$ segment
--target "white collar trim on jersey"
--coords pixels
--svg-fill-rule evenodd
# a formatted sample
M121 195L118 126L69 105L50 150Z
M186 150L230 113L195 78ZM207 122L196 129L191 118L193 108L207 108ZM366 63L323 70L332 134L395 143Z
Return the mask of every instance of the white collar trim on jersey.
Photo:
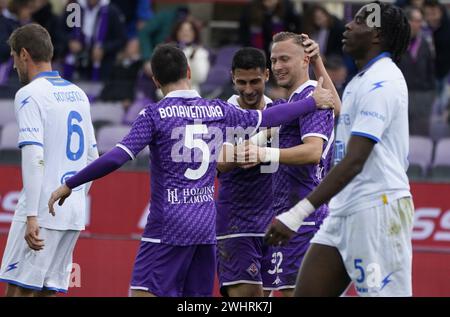
M239 107L240 107L239 103L238 102L239 95L232 95L227 101L227 102ZM263 109L261 110L265 110L266 109L268 104L273 102L270 98L265 95L263 95L265 103L265 105Z
M288 100L290 102L295 93L301 93L305 88L309 86L313 86L316 87L317 85L317 81L313 80L308 80L296 89L290 96Z
M165 96L164 98L202 98L196 90L174 90L176 91L172 91Z

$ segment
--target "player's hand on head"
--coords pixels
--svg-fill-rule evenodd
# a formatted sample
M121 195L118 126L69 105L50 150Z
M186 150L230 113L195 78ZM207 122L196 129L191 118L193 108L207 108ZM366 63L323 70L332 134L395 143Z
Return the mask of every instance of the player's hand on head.
M317 84L312 96L316 102L316 106L320 109L333 109L334 107L334 98L332 93L331 90L327 89L323 87L323 81L324 81L323 77L320 77Z
M28 216L27 219L25 237L24 237L27 243L30 248L36 251L42 250L44 247L44 240L39 238L39 233L40 229L37 221L37 217L33 216Z
M308 35L303 33L301 35L303 39L303 43L305 54L310 58L311 62L315 62L320 55L320 48L318 43L311 39L310 39Z
M295 232L291 230L285 225L280 221L278 219L274 219L266 233L264 237L264 242L269 245L286 245L291 238L295 235Z
M66 198L69 197L72 191L66 184L63 184L51 194L50 198L48 203L49 213L55 216L54 205L54 203L58 201L58 206L62 206Z

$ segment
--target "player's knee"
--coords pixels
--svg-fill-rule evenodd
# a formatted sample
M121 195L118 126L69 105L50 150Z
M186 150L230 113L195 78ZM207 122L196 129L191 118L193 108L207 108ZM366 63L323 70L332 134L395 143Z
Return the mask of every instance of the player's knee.
M284 289L280 291L280 292L283 298L284 297L293 297L294 293L294 289Z
M6 289L6 293L5 296L8 297L32 297L33 295L33 290L21 287L16 285L10 284L8 284Z
M138 290L132 289L130 292L130 296L133 297L157 297L157 296L147 291L142 290Z
M262 285L244 284L237 284L239 285L235 285L227 287L227 293L229 297L263 297L263 290L261 286Z

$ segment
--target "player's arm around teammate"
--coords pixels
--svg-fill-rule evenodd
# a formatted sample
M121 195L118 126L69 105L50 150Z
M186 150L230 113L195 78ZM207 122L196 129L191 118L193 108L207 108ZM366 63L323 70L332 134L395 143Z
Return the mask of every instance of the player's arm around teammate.
M243 168L249 168L261 162L278 162L284 164L300 165L305 164L319 164L323 151L323 147L324 139L316 137L307 137L303 140L303 144L294 147L282 149L263 147L260 145L267 142L267 138L262 134L268 132L262 131L257 136L253 137L244 150L236 154L238 162L255 162L253 163L244 163L239 165ZM320 85L323 82L323 88L330 90L333 96L334 106L334 114L338 117L341 107L341 101L332 81L326 70L320 55L320 47L315 41L309 38L307 34L302 34L303 41L303 45L305 49L305 54L310 60L314 73L317 78L323 78L324 81L319 80Z
M323 87L330 90L332 92L334 101L334 116L338 117L342 106L340 97L326 69L320 54L320 48L318 43L311 39L305 34L301 34L302 38L304 39L303 44L305 48L305 53L310 59L310 63L312 66L316 78L324 77Z

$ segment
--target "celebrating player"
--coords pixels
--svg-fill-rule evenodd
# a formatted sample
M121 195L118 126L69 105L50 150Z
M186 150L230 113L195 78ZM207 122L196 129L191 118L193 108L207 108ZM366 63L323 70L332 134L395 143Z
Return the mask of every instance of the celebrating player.
M274 244L289 239L299 228L304 220L319 206L333 198L330 203L330 214L314 238L301 267L295 291L295 296L340 296L352 280L355 284L358 294L362 296L412 296L411 276L412 256L411 238L413 222L413 205L406 171L408 164L408 93L405 79L396 64L409 45L410 26L404 13L395 5L373 2L361 8L351 22L347 24L343 42L343 50L355 59L359 72L344 90L342 109L336 136L336 165L317 188L289 211L278 216L266 235L267 241Z
M334 142L334 119L333 110L310 112L293 121L282 125L279 132L279 147L263 148L263 161L268 161L264 156L269 156L271 162L275 161L281 164L278 170L274 175L272 183L273 193L273 207L275 214L283 213L309 194L321 181L330 168ZM305 35L300 35L288 32L282 32L274 35L271 55L272 69L278 85L286 89L289 96L289 102L293 102L306 99L312 93L317 82L309 79L309 65L312 64L315 71L320 72L325 79L324 85L328 85L333 93L336 108L340 108L340 102L339 97L325 69L319 53L318 45ZM269 251L270 258L264 260L271 269L263 271L263 280L271 282L263 287L267 290L280 290L284 296L292 296L299 267L312 238L329 212L326 204L322 204L304 221L303 225L287 246L273 246ZM250 151L260 152L262 148L257 148Z
M316 105L328 107L334 104L331 92L319 85L312 96L298 103L280 105L281 112L250 110L243 110L222 101L202 99L196 91L190 89L190 72L185 55L181 50L170 45L161 45L155 50L151 61L155 84L161 89L165 97L161 102L147 106L135 121L129 133L117 146L71 178L54 192L49 201L50 212L55 215L54 203L58 200L60 206L75 187L110 173L138 154L146 146L150 147L152 179L152 204L134 267L131 284L132 296L211 296L213 287L215 267L215 231L216 213L213 199L216 162L212 152L218 153L223 143L223 136L228 128L237 126L254 131L260 126L275 126L293 119L307 112L316 110Z

